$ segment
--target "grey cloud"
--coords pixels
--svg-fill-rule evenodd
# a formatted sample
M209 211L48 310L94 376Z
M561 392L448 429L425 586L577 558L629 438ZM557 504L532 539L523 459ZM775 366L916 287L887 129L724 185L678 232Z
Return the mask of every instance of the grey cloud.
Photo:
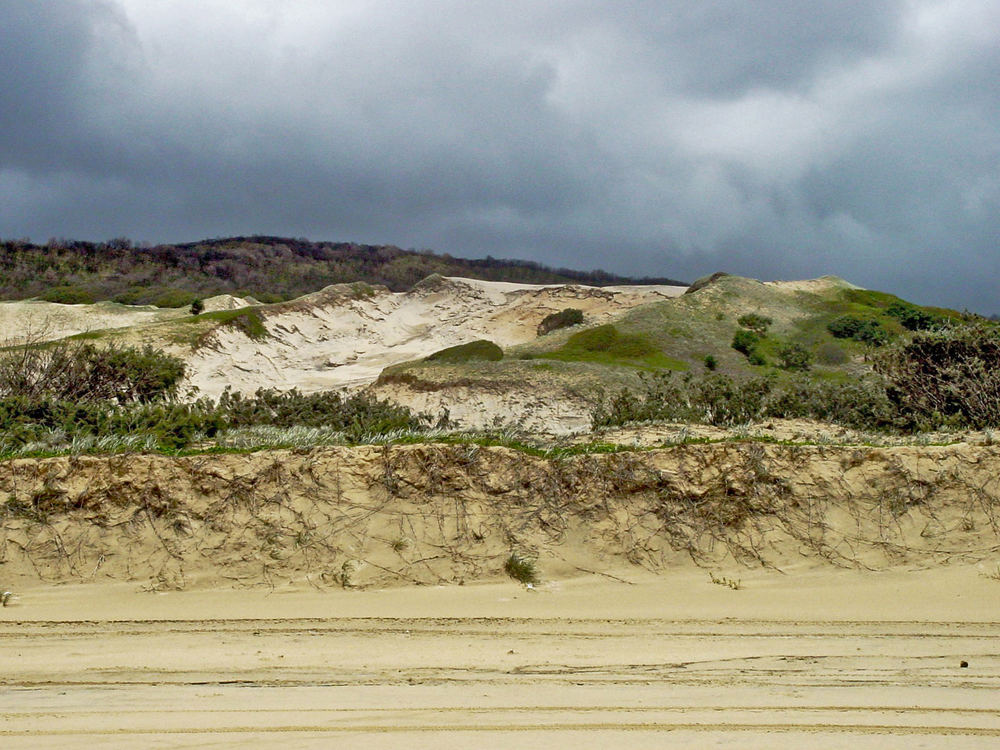
M768 278L832 273L929 302L1000 312L987 279L995 278L1000 197L1000 31L1000 4L994 0L847 1L669 2L410 0L393 3L247 0L239 5L189 0L97 2L0 0L0 63L8 74L0 89L0 236L111 238L169 241L252 232L401 244L466 255L520 256L559 265L691 278L719 268Z

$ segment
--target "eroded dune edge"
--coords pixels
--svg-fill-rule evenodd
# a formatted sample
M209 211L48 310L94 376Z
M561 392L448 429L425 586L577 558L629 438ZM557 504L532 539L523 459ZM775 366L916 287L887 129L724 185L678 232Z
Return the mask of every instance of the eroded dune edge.
M847 568L880 569L905 563L932 564L991 561L1000 547L1000 447L962 443L944 446L854 446L786 445L748 442L680 445L649 450L545 458L505 447L438 444L332 447L309 450L175 457L161 455L81 456L14 460L0 464L0 489L8 498L1 546L6 585L70 581L136 581L146 587L173 589L207 586L309 584L320 587L381 587L385 585L459 583L502 578L511 553L536 560L538 575L550 579L631 566L656 572L693 561L705 566L729 563L777 569L807 558Z

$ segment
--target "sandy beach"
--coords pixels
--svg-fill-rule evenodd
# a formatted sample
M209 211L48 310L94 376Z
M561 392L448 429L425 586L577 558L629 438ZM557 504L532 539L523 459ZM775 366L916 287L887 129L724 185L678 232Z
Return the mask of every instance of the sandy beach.
M533 590L513 583L324 592L293 588L143 593L133 584L74 584L27 589L0 616L4 658L1 734L7 747L470 747L845 747L988 747L1000 739L1000 711L995 698L1000 682L1000 585L983 566L865 572L809 567L782 573L739 571L740 590L712 584L708 571L692 567L656 576L625 568L614 573L627 583L591 576L541 584Z

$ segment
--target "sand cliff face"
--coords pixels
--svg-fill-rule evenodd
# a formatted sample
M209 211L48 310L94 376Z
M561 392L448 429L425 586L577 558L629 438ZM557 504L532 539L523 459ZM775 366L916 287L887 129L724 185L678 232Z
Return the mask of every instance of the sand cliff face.
M0 574L6 585L42 580L132 580L153 588L213 585L275 585L307 581L319 587L474 581L497 577L512 550L536 558L543 578L639 566L654 570L695 560L707 564L734 561L779 567L809 560L870 568L991 560L1000 548L1000 447L963 444L939 447L784 446L752 442L668 447L649 451L547 459L504 448L467 445L371 446L182 457L142 455L13 460L0 464L0 491L4 495Z

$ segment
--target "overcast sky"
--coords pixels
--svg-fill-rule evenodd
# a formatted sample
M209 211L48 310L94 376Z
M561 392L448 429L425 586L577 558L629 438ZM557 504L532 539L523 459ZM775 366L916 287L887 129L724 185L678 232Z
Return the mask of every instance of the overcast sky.
M460 255L528 258L559 266L691 279L720 269L766 279L836 275L921 302L1000 313L1000 0L322 0L0 0L0 237L103 239L119 236L156 243L255 233L424 248Z

